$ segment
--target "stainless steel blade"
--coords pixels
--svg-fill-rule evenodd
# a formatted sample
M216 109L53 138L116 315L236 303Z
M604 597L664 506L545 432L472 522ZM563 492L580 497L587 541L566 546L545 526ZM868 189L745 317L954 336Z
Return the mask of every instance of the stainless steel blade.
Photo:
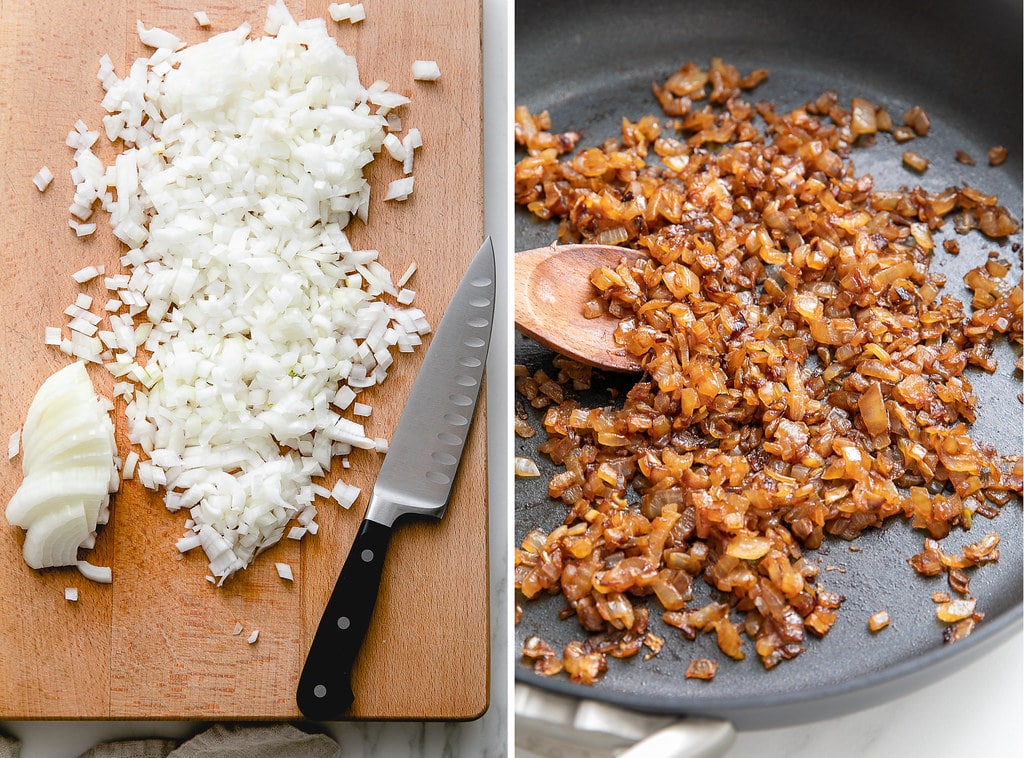
M445 512L468 435L482 382L494 315L495 285L495 259L491 239L487 238L475 256L436 329L377 478L365 518L389 527L399 515L415 514L440 518Z

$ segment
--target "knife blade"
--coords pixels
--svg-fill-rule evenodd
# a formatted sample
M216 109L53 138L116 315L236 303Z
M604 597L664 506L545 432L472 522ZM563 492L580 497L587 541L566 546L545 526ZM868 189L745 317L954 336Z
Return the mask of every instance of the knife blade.
M314 721L340 718L351 706L354 699L351 683L352 668L370 626L392 530L397 519L408 514L441 519L448 505L478 400L491 333L496 288L494 250L489 236L473 259L434 333L377 477L365 515L338 578L316 632L299 679L296 698L301 713Z

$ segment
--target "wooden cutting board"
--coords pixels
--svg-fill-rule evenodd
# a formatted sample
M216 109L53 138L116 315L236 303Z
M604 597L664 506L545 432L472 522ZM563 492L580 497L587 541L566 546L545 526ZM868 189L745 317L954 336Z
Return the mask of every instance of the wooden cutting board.
M175 546L187 514L167 512L161 497L127 481L113 500L113 515L88 559L113 568L112 585L91 584L72 569L29 570L21 556L23 533L0 517L0 719L299 719L294 697L299 671L324 606L359 524L381 457L370 453L354 457L346 478L364 490L349 512L330 502L318 504L320 532L299 542L284 539L220 589L205 581L206 559L196 550L179 560ZM80 286L69 276L84 266L103 263L112 274L123 251L99 210L97 234L79 240L68 225L73 154L63 141L77 119L100 129L102 90L96 78L99 58L107 52L121 77L135 58L149 54L137 40L135 19L168 29L192 45L246 22L261 36L268 0L35 2L6 0L0 6L0 420L2 440L20 427L34 392L47 376L71 359L43 342L44 326L66 324L63 311L81 291L94 296L97 314L108 298L101 278ZM289 1L295 19L321 17L344 50L356 57L364 85L381 78L413 101L400 111L404 127L418 126L425 140L415 162L415 192L407 203L382 202L387 182L400 176L400 165L384 155L369 170L374 194L368 225L349 229L354 246L380 249L382 262L397 276L416 260L416 302L435 325L483 235L481 7L479 1L364 0L368 19L357 25L334 23L327 14L328 2ZM393 539L374 622L354 675L354 719L472 719L487 710L489 662L486 458L483 410L481 406L451 504L444 521L401 524ZM390 437L423 354L399 357L386 383L372 394L369 434ZM21 457L0 461L0 510L21 482ZM413 59L436 59L443 75L434 84L412 81ZM89 367L97 391L110 395L113 380L104 367ZM121 400L114 411L120 455L129 452ZM38 193L31 180L44 163L56 177L46 193ZM279 579L273 563L290 563L296 582ZM204 31L192 17L201 8L213 25ZM95 151L109 164L115 150L108 143ZM78 587L79 601L65 602L64 588ZM260 630L257 643L246 643L253 630Z

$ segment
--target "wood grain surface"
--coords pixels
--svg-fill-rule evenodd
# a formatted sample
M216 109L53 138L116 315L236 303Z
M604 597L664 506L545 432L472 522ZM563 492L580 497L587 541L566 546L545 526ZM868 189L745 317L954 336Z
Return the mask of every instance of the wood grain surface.
M299 669L365 507L381 457L355 454L346 478L364 490L349 512L331 503L318 504L320 533L299 543L284 539L220 589L205 581L206 559L196 550L179 560L174 543L183 533L184 514L167 512L160 496L128 481L114 498L112 521L101 531L90 561L114 568L112 585L91 584L72 569L29 570L21 556L23 533L0 519L0 718L263 719L299 718L294 698ZM43 342L43 328L65 324L64 310L81 291L94 296L96 313L107 299L101 279L78 286L69 275L86 265L103 263L115 273L123 250L99 211L97 234L79 240L68 226L73 155L63 140L78 118L99 129L102 91L96 76L99 58L107 52L122 77L133 60L148 53L137 40L135 20L168 29L192 45L247 21L262 35L267 2L72 0L45 3L5 0L0 7L0 438L19 429L34 392L45 378L71 359ZM481 11L479 1L363 0L368 19L359 25L337 24L327 16L327 2L290 1L288 7L297 19L321 17L344 50L356 57L364 85L381 78L413 101L401 110L404 126L421 128L425 143L415 163L416 191L407 203L382 202L386 183L400 175L400 164L382 156L369 171L374 194L368 225L354 224L349 233L354 246L380 249L382 261L397 277L415 260L417 303L435 325L483 234L482 170ZM356 703L350 717L381 719L471 719L483 713L488 703L487 491L484 410L481 406L446 519L400 525L392 542L374 622L354 675ZM390 437L423 353L398 358L387 382L369 395L375 411L366 424L369 435ZM21 480L20 458L0 461L0 509L5 506ZM413 59L436 59L443 75L437 83L414 82L410 70ZM104 367L89 367L96 388L109 396L114 381ZM44 163L56 176L46 193L37 192L31 179ZM129 452L121 400L114 411L120 454ZM293 566L295 583L280 580L273 564L279 560ZM109 164L116 150L102 137L95 151ZM213 25L201 30L191 14L205 9ZM64 601L67 586L79 587L78 603ZM253 629L261 632L255 645L245 641Z

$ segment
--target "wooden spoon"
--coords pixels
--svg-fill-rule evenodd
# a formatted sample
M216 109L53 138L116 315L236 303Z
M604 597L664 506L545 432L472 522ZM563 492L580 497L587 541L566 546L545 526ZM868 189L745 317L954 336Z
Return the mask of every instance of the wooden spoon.
M625 257L631 261L644 256L642 251L604 245L566 244L515 253L515 325L520 332L553 351L595 367L616 372L640 372L639 360L614 343L613 334L619 321L605 313L594 319L584 318L582 305L598 296L590 281L590 273L601 266L616 267Z

